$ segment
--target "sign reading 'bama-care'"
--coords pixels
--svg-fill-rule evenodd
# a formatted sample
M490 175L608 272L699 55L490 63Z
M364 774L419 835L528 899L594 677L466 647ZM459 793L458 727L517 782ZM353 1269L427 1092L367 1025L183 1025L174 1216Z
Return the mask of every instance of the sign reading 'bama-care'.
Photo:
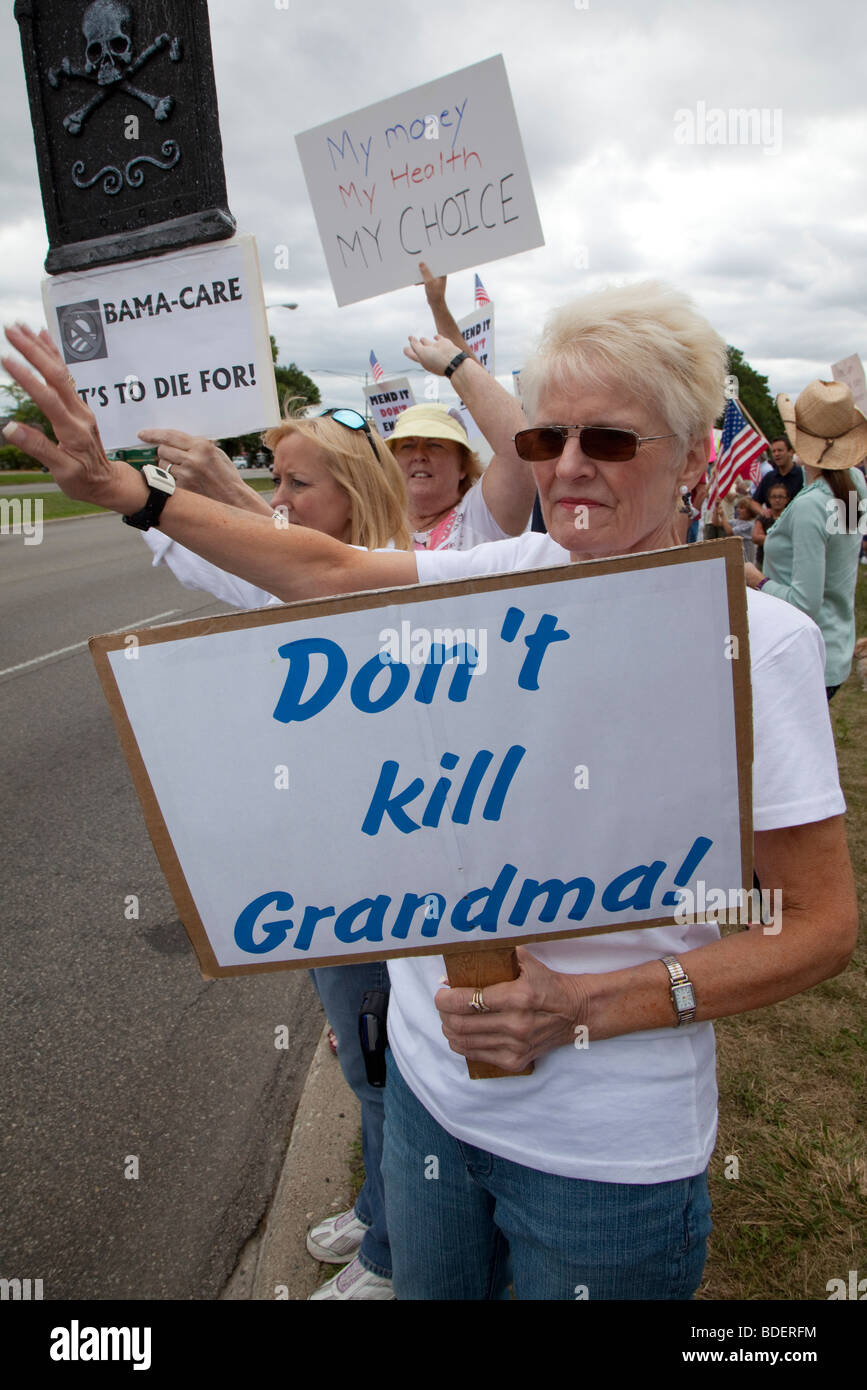
M205 972L215 974L543 938L672 920L683 891L696 881L742 885L749 870L749 701L742 568L733 548L720 543L693 550L313 602L153 630L133 644L121 637L93 639L97 661L167 877ZM700 709L705 732L701 760L681 758L683 732Z

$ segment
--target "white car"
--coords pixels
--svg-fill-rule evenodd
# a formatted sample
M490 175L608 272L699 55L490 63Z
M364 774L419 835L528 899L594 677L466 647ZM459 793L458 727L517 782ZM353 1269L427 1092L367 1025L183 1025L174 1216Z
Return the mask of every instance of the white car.
M249 467L248 459L243 455L238 455L233 457L232 462L237 470L245 469Z

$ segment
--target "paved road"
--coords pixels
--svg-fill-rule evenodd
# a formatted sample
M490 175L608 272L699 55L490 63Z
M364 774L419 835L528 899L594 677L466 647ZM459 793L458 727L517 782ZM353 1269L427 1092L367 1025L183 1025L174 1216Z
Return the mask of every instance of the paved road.
M42 545L24 546L22 537L0 537L0 797L4 898L0 927L0 1014L4 1059L0 1074L0 1276L43 1279L45 1299L217 1298L243 1244L259 1223L278 1174L298 1095L321 1025L321 1013L305 972L206 983L202 980L154 855L85 642L91 634L226 610L208 596L184 590L117 518L97 518L46 525ZM286 1023L293 1032L292 1052L274 1049L275 1026ZM124 915L129 894L139 897L139 920Z

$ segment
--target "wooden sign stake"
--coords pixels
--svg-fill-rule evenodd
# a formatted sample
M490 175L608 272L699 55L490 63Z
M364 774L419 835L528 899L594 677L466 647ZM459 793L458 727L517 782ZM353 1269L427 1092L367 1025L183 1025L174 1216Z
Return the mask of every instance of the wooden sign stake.
M517 979L520 973L516 952L513 947L496 948L465 951L446 951L445 958L448 980L451 987L467 987L473 989L483 989L494 984ZM532 1062L521 1072L510 1072L490 1063L465 1059L471 1080L531 1074L535 1068Z

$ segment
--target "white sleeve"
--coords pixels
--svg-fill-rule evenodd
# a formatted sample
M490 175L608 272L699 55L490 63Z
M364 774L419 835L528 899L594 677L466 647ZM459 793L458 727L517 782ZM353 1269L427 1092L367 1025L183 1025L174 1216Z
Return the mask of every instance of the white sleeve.
M790 606L768 596L758 595L765 610L772 604L786 610L785 626L780 621L776 638L766 646L759 640L760 651L752 666L754 736L753 785L754 831L761 831L814 822L846 812L845 802L839 783L836 754L824 682L825 655L823 638L815 624ZM750 603L751 642L758 607ZM771 620L779 618L772 610Z
M140 534L154 555L153 564L165 563L184 587L209 593L219 600L242 609L253 609L280 602L269 592L223 570L168 537L157 528L152 528Z
M494 518L488 507L483 494L484 473L481 479L468 490L463 499L463 508L464 526L471 535L473 545L509 538L509 534L501 528Z

